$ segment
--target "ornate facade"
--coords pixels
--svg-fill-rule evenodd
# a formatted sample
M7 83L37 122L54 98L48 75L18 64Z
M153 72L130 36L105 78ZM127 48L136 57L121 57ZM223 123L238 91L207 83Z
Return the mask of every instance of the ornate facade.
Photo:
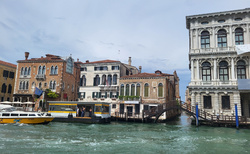
M234 115L235 111L234 106L236 102L238 106L239 115L250 116L250 102L249 93L250 88L242 90L239 86L239 81L247 82L250 77L250 58L247 52L248 44L250 44L250 9L238 10L188 16L186 18L186 25L189 32L189 56L191 75L191 81L188 87L191 97L191 103L194 107L197 101L200 108L212 114L229 115ZM245 52L243 55L237 50L240 48L244 48Z

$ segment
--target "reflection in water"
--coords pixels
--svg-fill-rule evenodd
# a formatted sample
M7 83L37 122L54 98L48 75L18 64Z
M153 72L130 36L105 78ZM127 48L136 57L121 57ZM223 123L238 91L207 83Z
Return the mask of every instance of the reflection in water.
M73 153L77 152L86 153L166 153L246 153L250 152L250 130L246 129L237 130L233 128L223 128L202 126L198 127L190 125L190 120L188 116L184 114L174 121L163 123L154 124L138 123L114 122L110 124L90 124L54 123L47 125L0 125L0 147L1 153L15 153L19 152L26 153Z

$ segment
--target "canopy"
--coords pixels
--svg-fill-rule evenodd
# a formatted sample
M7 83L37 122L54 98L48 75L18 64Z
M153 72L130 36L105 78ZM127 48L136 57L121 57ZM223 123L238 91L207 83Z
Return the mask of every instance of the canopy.
M21 104L36 104L33 102L24 102Z
M250 55L250 44L247 44L243 45L236 45L236 50L238 55Z
M238 79L238 90L243 91L250 91L250 79Z

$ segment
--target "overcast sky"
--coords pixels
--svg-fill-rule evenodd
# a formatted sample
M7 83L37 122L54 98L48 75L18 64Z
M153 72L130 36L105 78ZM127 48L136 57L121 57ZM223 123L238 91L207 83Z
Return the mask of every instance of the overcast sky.
M49 53L65 57L71 54L75 61L78 57L83 63L87 60L92 61L109 59L116 60L127 63L128 57L132 57L132 65L137 67L142 66L142 72L146 72L150 73L156 70L160 70L165 73L172 73L175 69L180 78L180 89L182 100L184 100L185 92L186 87L190 81L190 72L188 68L189 63L188 58L189 46L188 31L186 28L185 16L199 14L242 9L250 7L250 0L187 0L0 0L0 60L6 61L16 64L16 60L24 60L24 52L30 52L30 58L37 58Z

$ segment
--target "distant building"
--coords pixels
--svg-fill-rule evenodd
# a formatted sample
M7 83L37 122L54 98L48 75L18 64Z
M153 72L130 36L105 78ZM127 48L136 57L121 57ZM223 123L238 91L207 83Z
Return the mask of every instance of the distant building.
M238 106L238 111L239 115L250 117L250 79L250 56L249 52L250 50L249 46L250 42L250 8L245 9L196 15L188 16L186 18L186 25L189 32L189 56L191 75L191 81L188 87L191 98L191 103L194 107L197 101L200 109L202 109L211 114L230 115L235 115L235 102Z
M143 111L146 111L161 104L171 101L175 101L180 99L179 92L179 79L176 72L173 74L166 74L162 72L158 70L153 73L141 73L132 75L124 76L120 78L120 95L118 104L113 104L111 109L116 111L114 112L119 112L119 114L123 114L125 112L132 115L139 115L141 116ZM161 120L166 118L163 113Z
M121 63L120 61L110 60L106 60L90 62L88 60L84 63L80 64L81 68L80 81L80 86L78 95L79 101L84 102L106 102L110 103L117 102L119 94L119 85L120 77L128 75L137 74L139 70L135 67L131 65L131 58L129 58L130 63L128 64Z
M0 91L1 89L0 96L0 102L7 101L13 102L13 93L14 89L15 77L16 67L18 67L14 64L13 64L6 62L0 60Z
M46 57L34 58L28 59L30 53L26 52L25 55L25 60L18 60L17 71L16 70L17 79L16 77L14 96L16 101L24 102L28 101L32 101L32 102L36 101L36 108L40 107L44 109L47 107L45 103L42 102L42 99L50 100L69 101L73 101L77 100L77 90L79 82L79 77L80 69L78 66L79 62L74 62L74 60L71 56L63 58L59 56L48 54L46 54ZM49 89L59 96L56 98L52 98L46 95L43 97L38 97L38 100L34 93L36 88L40 89L44 91Z

